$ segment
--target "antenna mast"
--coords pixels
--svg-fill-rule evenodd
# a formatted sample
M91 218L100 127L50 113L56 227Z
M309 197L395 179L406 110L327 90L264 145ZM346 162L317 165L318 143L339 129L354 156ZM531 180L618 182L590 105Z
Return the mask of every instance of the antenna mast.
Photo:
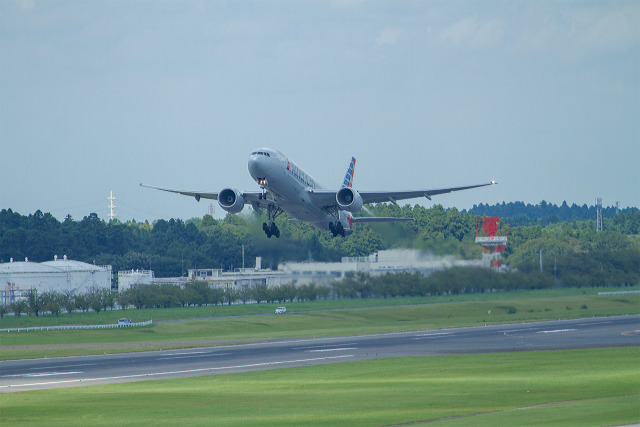
M110 211L109 217L111 221L112 220L114 219L116 215L115 216L114 210L116 206L115 206L113 202L117 199L113 196L113 191L110 191L110 197L107 199L110 201L110 205L107 207L111 210Z
M597 215L596 222L596 231L603 231L603 227L602 206L602 199L603 198L599 197L596 200L596 211Z

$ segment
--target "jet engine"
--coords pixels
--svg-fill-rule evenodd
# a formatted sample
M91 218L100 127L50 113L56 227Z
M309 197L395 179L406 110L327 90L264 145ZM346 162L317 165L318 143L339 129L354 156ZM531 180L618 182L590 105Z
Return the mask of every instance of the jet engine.
M219 192L218 198L218 202L221 207L226 211L232 213L239 213L243 209L245 201L242 195L238 190L234 189L227 188Z
M356 212L360 210L363 206L363 202L362 198L359 193L355 190L349 187L344 187L339 190L336 195L336 200L340 209L349 211L350 212Z

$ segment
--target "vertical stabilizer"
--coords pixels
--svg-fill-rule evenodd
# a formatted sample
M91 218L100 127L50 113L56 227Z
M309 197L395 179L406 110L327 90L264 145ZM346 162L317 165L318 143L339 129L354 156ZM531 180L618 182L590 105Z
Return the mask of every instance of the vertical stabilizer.
M352 158L347 171L343 182L342 187L347 187L351 188L352 187L354 171L355 164L356 160L354 156Z

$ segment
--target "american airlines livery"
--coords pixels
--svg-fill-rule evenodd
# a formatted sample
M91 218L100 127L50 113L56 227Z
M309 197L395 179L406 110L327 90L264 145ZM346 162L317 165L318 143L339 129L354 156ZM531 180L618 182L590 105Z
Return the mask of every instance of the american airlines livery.
M384 202L395 203L399 200L424 197L431 200L431 196L456 191L492 185L494 181L488 183L468 186L439 189L407 191L368 191L358 192L352 186L356 158L352 158L341 187L337 190L325 190L309 175L278 150L263 148L252 151L248 163L249 173L262 190L241 192L233 188L226 188L217 193L179 190L142 184L140 186L191 196L198 201L202 198L218 200L219 205L229 213L239 213L248 203L256 210L266 208L268 215L268 223L263 223L263 229L269 239L272 235L279 239L280 231L274 221L279 214L286 212L295 220L308 222L320 229L331 231L334 237L340 235L344 237L352 233L354 224L360 222L414 221L410 218L378 217L354 217L350 214L361 210L365 204Z

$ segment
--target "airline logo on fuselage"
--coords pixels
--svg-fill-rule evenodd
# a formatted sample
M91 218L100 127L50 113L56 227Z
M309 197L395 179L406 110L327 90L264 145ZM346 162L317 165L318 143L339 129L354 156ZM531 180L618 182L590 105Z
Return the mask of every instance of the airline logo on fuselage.
M313 189L317 188L314 180L300 168L294 163L288 160L286 169L290 172L292 176L305 185Z

